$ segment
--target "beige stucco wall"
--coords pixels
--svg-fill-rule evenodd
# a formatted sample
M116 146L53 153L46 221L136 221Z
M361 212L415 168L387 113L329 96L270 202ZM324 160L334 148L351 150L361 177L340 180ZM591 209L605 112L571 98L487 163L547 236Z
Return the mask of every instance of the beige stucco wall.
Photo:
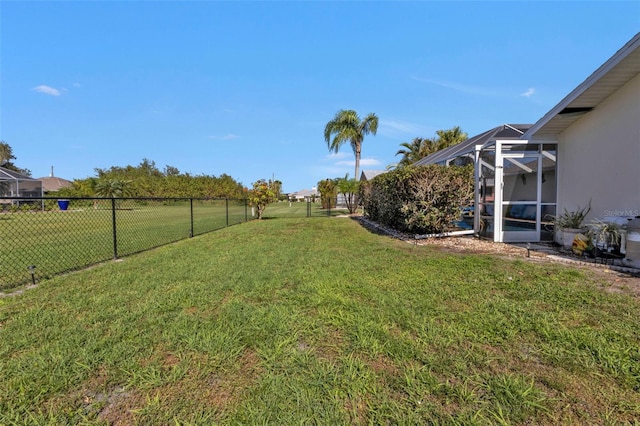
M581 118L558 136L558 213L562 213L565 209L572 211L587 204L591 200L592 210L587 220L609 216L633 216L640 215L640 74L606 99L593 110Z

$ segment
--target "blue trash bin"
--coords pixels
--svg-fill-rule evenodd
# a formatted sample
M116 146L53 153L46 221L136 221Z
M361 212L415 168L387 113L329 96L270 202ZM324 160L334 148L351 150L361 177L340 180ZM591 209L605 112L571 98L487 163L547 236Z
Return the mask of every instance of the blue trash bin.
M57 202L60 209L61 210L66 211L68 208L69 204L69 200L58 200Z

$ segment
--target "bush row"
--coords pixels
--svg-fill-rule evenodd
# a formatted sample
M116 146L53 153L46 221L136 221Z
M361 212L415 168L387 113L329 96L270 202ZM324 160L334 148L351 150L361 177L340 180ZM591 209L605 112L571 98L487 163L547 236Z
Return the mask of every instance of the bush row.
M428 166L408 166L376 176L373 180L361 184L360 195L366 216L375 221L403 232L416 233L442 233L454 228L454 222L460 219L462 207L472 204L474 187L472 166L459 167L455 166L448 167L430 165Z

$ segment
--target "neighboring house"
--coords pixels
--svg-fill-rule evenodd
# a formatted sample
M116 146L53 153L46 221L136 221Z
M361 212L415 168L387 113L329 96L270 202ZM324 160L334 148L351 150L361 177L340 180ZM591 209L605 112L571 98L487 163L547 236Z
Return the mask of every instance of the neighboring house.
M360 181L369 181L373 179L374 177L387 172L384 170L363 170L360 177Z
M29 176L15 172L15 171L0 167L0 196L5 197L13 197L38 198L43 196L42 182Z
M312 188L311 190L304 189L300 191L299 191L289 194L289 199L293 201L293 200L298 201L312 200L313 198L318 196L318 194L316 188Z
M640 32L611 58L533 125L506 125L495 128L420 160L415 164L474 164L476 185L474 209L474 229L476 234L502 242L519 242L549 240L553 237L550 223L553 216L566 210L575 211L591 202L591 212L586 221L596 218L616 220L640 215L640 102Z
M46 194L51 192L55 192L63 188L70 187L72 186L72 182L68 180L61 178L55 177L54 174L53 167L51 167L51 172L48 177L44 177L38 178L42 183L44 193Z

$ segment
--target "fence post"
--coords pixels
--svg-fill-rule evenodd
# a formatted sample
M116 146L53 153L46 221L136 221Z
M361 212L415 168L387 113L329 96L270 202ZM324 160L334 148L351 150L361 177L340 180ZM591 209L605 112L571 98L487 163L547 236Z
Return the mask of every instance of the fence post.
M245 213L245 222L249 221L248 220L248 201L245 197L244 201Z
M190 237L193 237L194 235L194 221L193 202L193 198L190 198Z
M113 196L111 199L112 217L112 224L113 242L113 246L114 260L118 260L117 239L116 214L116 200Z
M226 225L228 228L229 224L229 199L227 198L225 198L226 216Z

